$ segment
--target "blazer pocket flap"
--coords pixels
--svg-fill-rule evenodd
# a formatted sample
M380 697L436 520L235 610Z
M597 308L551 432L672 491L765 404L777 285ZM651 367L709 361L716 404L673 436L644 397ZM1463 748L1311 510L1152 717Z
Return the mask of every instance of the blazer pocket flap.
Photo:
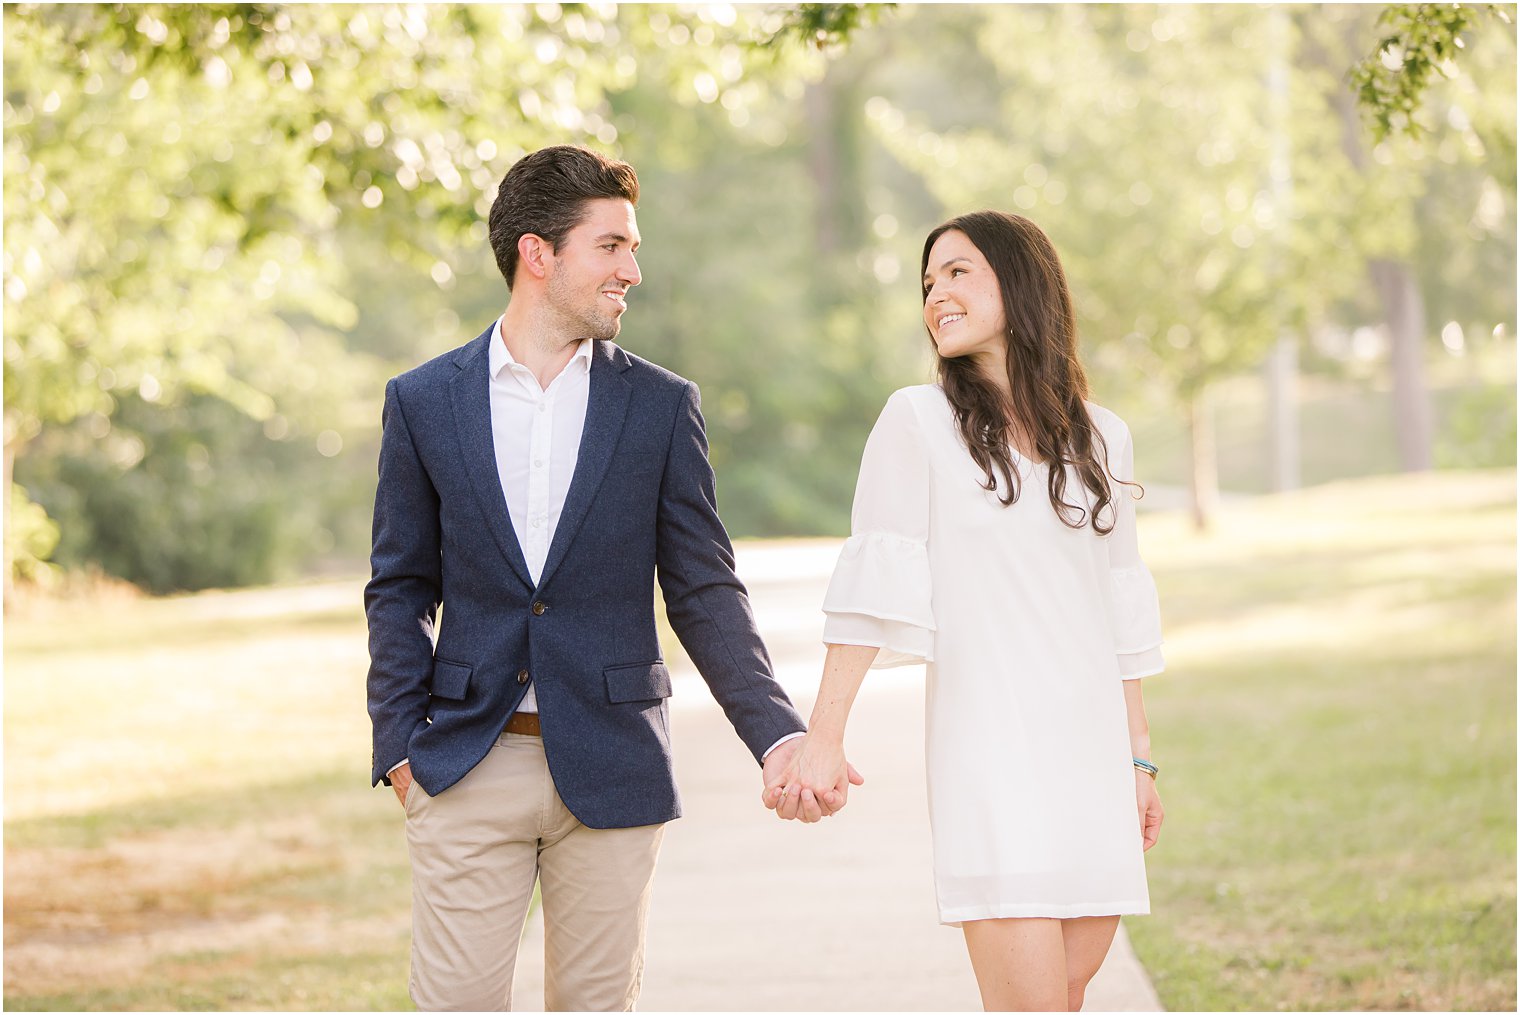
M472 667L442 659L435 659L430 688L430 693L433 697L456 700L461 700L466 697L472 672Z
M604 670L609 700L614 703L630 702L668 698L672 693L671 679L665 663L656 663L609 667Z

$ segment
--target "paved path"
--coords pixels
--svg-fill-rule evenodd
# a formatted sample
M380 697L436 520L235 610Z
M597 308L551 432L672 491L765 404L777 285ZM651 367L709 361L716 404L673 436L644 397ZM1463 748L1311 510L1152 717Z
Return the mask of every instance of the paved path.
M848 742L850 758L867 777L840 816L811 826L778 820L759 804L760 773L695 673L678 674L672 706L672 738L686 816L668 825L654 887L642 1011L844 1011L981 1010L961 933L936 922L924 785L922 668L873 671L852 712ZM760 628L775 658L779 677L805 717L810 709L822 658L820 601L839 543L820 541L739 548L739 569L750 588ZM1086 1011L1161 1011L1161 1007L1122 932L1088 995ZM519 1010L542 1010L542 926L537 913L529 924L518 966L514 1003Z

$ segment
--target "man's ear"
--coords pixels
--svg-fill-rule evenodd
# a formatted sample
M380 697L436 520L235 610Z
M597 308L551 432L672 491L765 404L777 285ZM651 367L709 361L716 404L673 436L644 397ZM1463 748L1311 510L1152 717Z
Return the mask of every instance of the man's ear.
M533 279L543 280L547 276L548 264L554 253L549 243L540 236L530 233L524 233L518 240L517 248L519 256L518 269L527 271Z

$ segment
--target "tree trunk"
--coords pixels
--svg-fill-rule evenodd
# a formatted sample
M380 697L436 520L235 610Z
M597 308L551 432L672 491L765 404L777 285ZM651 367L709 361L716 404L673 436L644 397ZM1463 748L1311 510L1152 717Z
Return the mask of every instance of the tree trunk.
M1368 260L1369 273L1378 295L1389 331L1393 388L1393 408L1400 461L1404 471L1425 471L1433 466L1433 420L1424 369L1425 311L1419 283L1407 262L1383 258ZM1362 127L1354 96L1347 87L1335 87L1330 98L1340 117L1342 149L1355 170L1364 174L1374 171L1362 139ZM1324 50L1315 47L1323 66L1329 66ZM1348 20L1344 31L1351 37L1355 24Z
M815 202L813 211L815 252L823 256L833 255L840 247L842 230L840 220L842 208L840 139L838 130L835 87L826 74L823 79L807 86L804 96L804 110L807 127L807 163L814 187Z
M1297 385L1298 363L1298 344L1295 334L1285 330L1280 335L1268 361L1268 374L1271 438L1272 489L1277 492L1297 489L1301 484L1301 450Z
M1425 313L1422 294L1417 280L1407 264L1388 260L1375 260L1370 263L1370 272L1382 304L1389 331L1393 386L1393 411L1401 467L1405 472L1426 471L1433 467L1433 416L1425 375Z
M7 420L4 448L3 477L3 537L4 541L3 562L4 569L3 582L3 607L8 610L14 598L11 523L11 494L16 453L20 441L19 434L12 440L10 420Z
M823 77L807 86L803 98L806 145L806 161L813 188L814 251L828 260L853 254L869 239L863 173L865 147L859 114L860 90L859 74L836 62L830 65ZM859 271L852 261L838 266L847 276L858 277ZM836 292L831 301L841 300Z
M1289 327L1292 311L1284 296L1279 294L1277 308L1281 323L1277 340L1268 360L1269 405L1270 409L1272 489L1278 492L1297 489L1301 481L1301 470L1297 386L1298 350L1297 337ZM1293 53L1291 17L1286 9L1277 5L1269 16L1273 40L1268 86L1273 129L1271 170L1272 194L1279 215L1285 222L1292 219L1293 189L1289 85ZM1286 238L1278 233L1272 250L1276 276L1285 281L1288 254ZM1278 292L1287 293L1288 287L1283 284Z
M1205 391L1197 391L1188 404L1191 464L1190 479L1192 518L1196 529L1203 531L1210 528L1217 512L1219 496L1217 466L1212 410Z

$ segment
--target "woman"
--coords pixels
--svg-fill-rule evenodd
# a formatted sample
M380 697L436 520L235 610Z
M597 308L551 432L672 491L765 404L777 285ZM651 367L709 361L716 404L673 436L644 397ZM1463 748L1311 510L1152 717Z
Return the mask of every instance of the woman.
M1150 911L1142 852L1155 843L1162 818L1139 679L1163 670L1155 583L1137 553L1130 433L1118 416L1090 402L1077 352L1074 311L1059 260L1044 232L1022 216L986 211L958 217L930 233L923 254L924 322L937 353L939 383L894 392L868 440L857 486L851 529L825 598L827 658L810 729L790 768L765 791L781 816L815 820L843 805L849 782L842 741L850 707L868 668L928 662L926 751L940 921L962 927L985 1009L1077 1010L1112 941L1120 915Z

